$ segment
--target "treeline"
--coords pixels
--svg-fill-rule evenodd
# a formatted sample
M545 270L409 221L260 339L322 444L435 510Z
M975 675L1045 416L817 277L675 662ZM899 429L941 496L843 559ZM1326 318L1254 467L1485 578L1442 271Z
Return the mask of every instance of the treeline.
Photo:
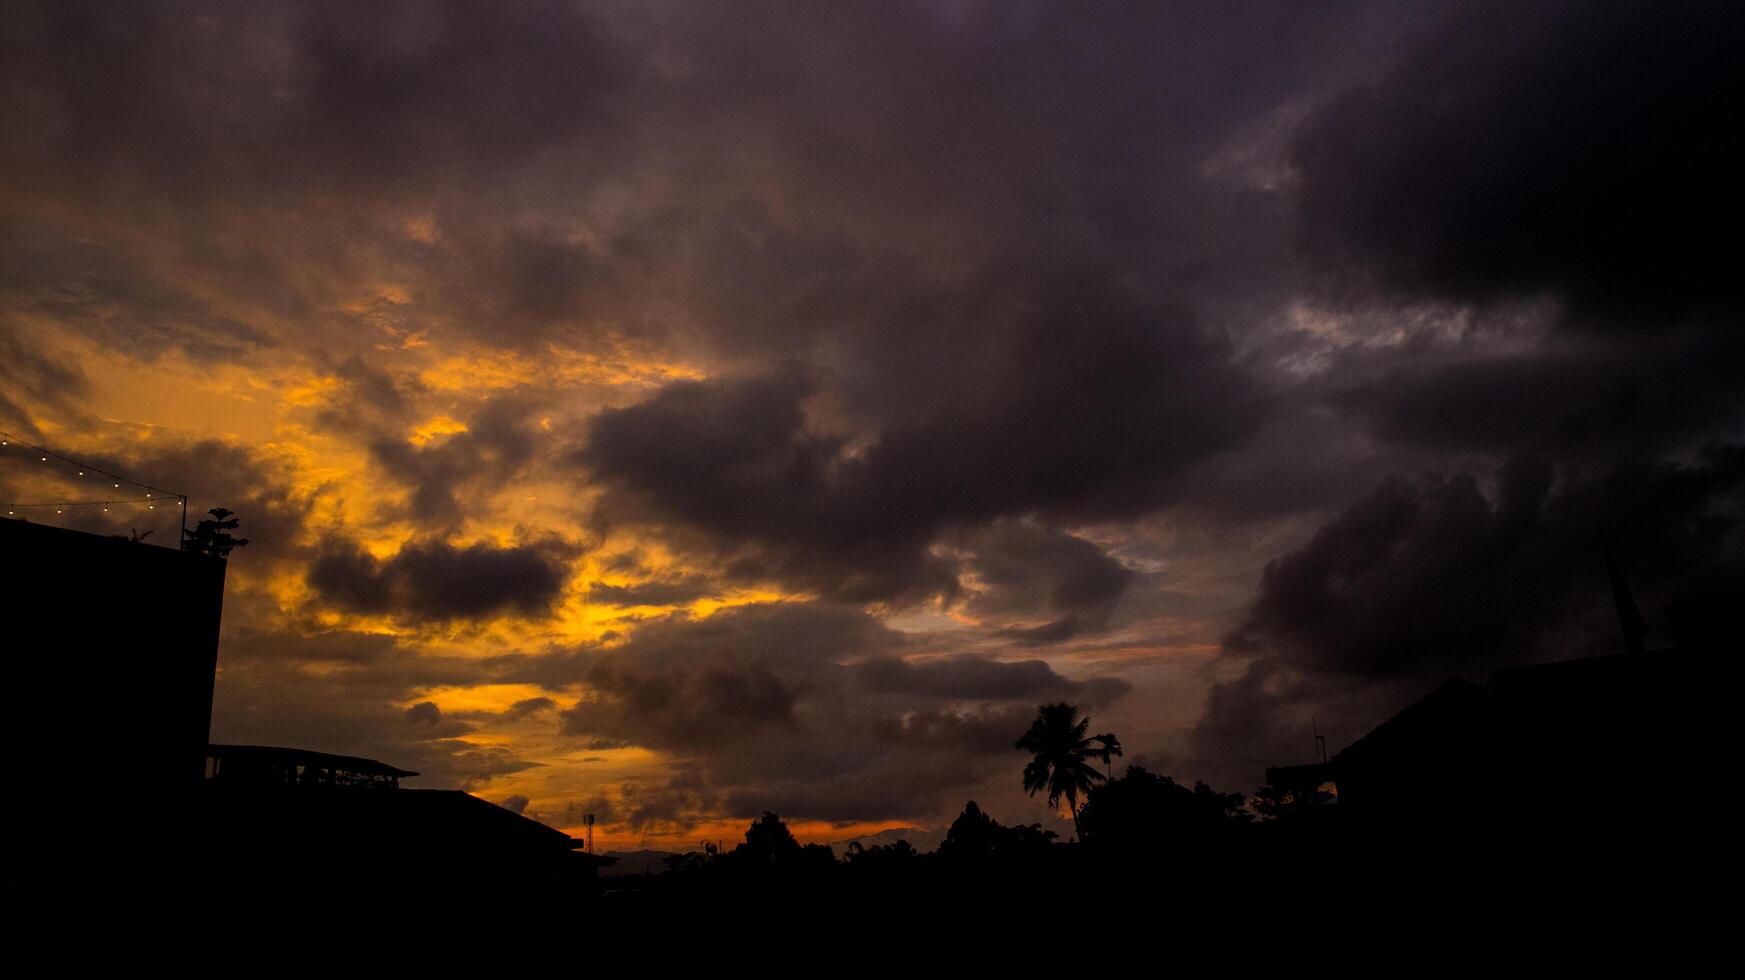
M750 824L742 841L730 849L713 847L666 858L663 873L607 879L603 884L609 902L659 904L718 901L779 891L812 894L847 903L972 893L986 897L1011 888L1032 888L1043 882L1064 887L1135 875L1169 864L1176 875L1206 875L1226 880L1232 872L1295 850L1290 829L1303 821L1304 805L1268 790L1251 802L1241 794L1219 792L1202 783L1187 786L1134 765L1122 777L1093 786L1078 810L1079 841L1066 841L1037 823L1007 825L993 818L974 801L968 802L935 851L922 853L904 840L868 847L856 841L840 853L822 844L801 844L777 814L767 813Z

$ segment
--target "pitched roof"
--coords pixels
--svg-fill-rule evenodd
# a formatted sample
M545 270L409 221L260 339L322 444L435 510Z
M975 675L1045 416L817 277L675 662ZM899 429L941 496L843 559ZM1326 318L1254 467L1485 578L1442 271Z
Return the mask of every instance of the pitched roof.
M1446 743L1450 738L1474 732L1483 718L1485 688L1459 677L1444 683L1435 690L1382 723L1335 755L1331 761L1336 768L1362 762L1370 758L1414 751L1426 743Z

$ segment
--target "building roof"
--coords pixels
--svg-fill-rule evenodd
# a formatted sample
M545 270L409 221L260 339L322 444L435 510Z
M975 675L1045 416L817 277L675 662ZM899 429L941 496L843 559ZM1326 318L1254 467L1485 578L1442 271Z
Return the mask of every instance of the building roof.
M572 860L596 867L616 863L614 858L579 851L587 842L461 790L399 789L389 792L302 792L293 786L244 782L237 784L211 783L207 801L232 822L261 830L268 837L294 832L298 837L342 842L375 841L378 848L390 840L409 853L452 853L458 848L511 848L522 852L569 853ZM370 759L275 746L209 745L207 754L248 769L308 766L363 775L401 778L419 774Z
M417 772L405 770L371 759L326 753L303 749L273 746L209 744L207 751L208 756L221 759L232 759L247 764L311 765L322 768L340 770L368 775L401 778L417 776Z
M1527 664L1497 669L1489 676L1489 686L1493 692L1511 693L1524 692L1586 695L1596 688L1624 687L1631 688L1639 684L1669 678L1688 683L1696 680L1706 662L1675 649L1636 653L1629 653Z
M1394 715L1335 755L1331 761L1336 771L1353 765L1409 753L1421 753L1432 747L1447 749L1452 743L1472 738L1482 721L1485 701L1485 688L1461 678L1454 678L1444 683L1434 691Z
M556 829L491 802L459 790L406 790L397 795L409 815L415 814L420 818L451 829L456 833L471 833L512 837L534 846L546 846L574 851L586 847L586 841L574 838ZM616 863L616 858L584 853L577 855L597 864L608 865Z
M1296 792L1309 792L1317 789L1323 784L1337 780L1331 763L1310 763L1297 765L1270 767L1265 770L1267 785L1280 789Z

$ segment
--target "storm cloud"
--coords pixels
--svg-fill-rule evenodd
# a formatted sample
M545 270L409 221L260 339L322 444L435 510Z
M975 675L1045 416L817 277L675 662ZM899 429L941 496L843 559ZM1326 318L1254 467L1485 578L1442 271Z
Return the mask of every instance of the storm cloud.
M554 543L498 547L482 543L459 547L437 540L409 543L383 562L342 540L329 541L309 566L308 583L333 603L364 613L392 613L427 619L473 618L501 613L528 616L547 615L565 583L563 545Z
M1720 94L1740 87L1736 4L1590 3L844 3L171 3L7 3L0 24L0 417L10 434L239 513L251 545L232 556L213 737L372 755L560 821L595 812L636 841L775 809L798 821L936 821L963 803L1025 807L1011 745L1041 700L1074 700L1146 757L1236 791L1300 752L1308 726L1348 739L1449 675L1605 650L1614 642L1597 542L1609 534L1655 628L1673 632L1742 569L1738 447L1745 442L1745 348L1729 241L1740 221L1740 145ZM156 501L58 516L71 527L171 544L178 528ZM2 453L0 497L73 500L82 476Z
M970 789L997 769L1038 700L1069 694L1095 706L1117 701L1130 687L1112 677L1083 683L1065 679L1041 661L1003 662L969 654L905 661L911 641L852 607L811 603L740 606L702 619L679 616L643 627L620 645L554 661L586 681L589 693L562 716L561 730L594 748L636 746L667 750L698 764L689 785L748 817L801 793L812 803L786 810L841 821L915 817L941 804L950 789ZM566 675L535 667L547 684L560 684ZM907 770L910 791L892 793ZM950 702L974 702L974 707L950 711Z
M1623 652L1601 542L1610 539L1653 629L1652 645L1676 644L1674 608L1738 589L1737 573L1745 561L1745 446L1717 446L1688 464L1625 463L1601 472L1560 472L1544 461L1511 460L1488 492L1472 474L1389 480L1329 522L1303 547L1268 564L1255 603L1225 642L1225 655L1247 663L1239 679L1214 687L1194 739L1203 760L1240 760L1249 772L1303 756L1311 722L1337 744L1352 741L1391 713L1453 675L1481 681L1489 670L1510 664Z
M1737 6L1719 1L1684 4L1674 11L1649 3L1478 3L1465 4L1403 63L1381 77L1339 96L1307 123L1294 145L1305 233L1311 246L1375 269L1386 283L1406 293L1475 301L1551 292L1569 305L1572 322L1584 328L1630 327L1663 331L1689 317L1738 315L1740 294L1729 284L1725 243L1741 215L1741 196L1729 178L1744 161L1738 137L1718 117L1712 94L1737 87L1745 78L1731 45L1745 23Z

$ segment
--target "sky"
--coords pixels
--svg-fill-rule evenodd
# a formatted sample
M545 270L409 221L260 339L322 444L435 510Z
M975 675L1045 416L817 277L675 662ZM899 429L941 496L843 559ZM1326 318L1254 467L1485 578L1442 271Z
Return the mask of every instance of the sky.
M1745 578L1745 358L1737 261L1741 206L1736 3L566 3L141 3L8 2L0 14L0 496L10 503L107 499L93 479L20 450L31 443L237 513L250 543L231 557L211 737L377 757L573 832L593 812L602 847L691 849L773 809L807 841L947 823L972 798L1002 821L1067 825L1021 789L1016 741L1041 703L1068 700L1122 741L1125 762L1247 793L1270 765L1310 761L1317 732L1336 750L1452 675L1622 649L1599 543L1610 539L1661 647L1705 600ZM137 501L21 516L173 544L178 513Z

